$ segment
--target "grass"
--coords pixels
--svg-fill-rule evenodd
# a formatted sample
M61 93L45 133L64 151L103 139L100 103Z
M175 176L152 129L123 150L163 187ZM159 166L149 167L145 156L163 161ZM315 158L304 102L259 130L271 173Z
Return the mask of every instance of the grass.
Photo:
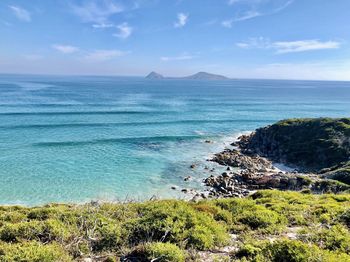
M59 205L55 204L30 208L15 206L0 207L0 261L79 261L85 258L92 258L101 261L118 261L123 258L135 258L139 261L200 261L197 255L199 251L206 252L229 245L237 247L237 251L227 254L227 259L233 261L350 261L350 233L349 229L350 219L350 194L335 195L331 194L317 195L267 190L258 192L249 198L237 199L204 200L197 203L174 200L151 201L142 203L67 205ZM296 238L290 240L285 234L292 228L297 228ZM236 241L230 240L230 233L238 236Z

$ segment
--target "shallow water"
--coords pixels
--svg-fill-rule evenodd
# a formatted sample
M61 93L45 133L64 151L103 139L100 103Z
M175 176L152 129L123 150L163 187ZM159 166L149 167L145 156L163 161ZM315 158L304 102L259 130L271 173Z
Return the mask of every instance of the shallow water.
M285 81L265 80L202 81L184 80L168 80L154 81L141 78L115 77L63 77L8 75L0 75L0 204L18 204L33 205L51 202L81 202L97 199L107 200L146 199L154 195L161 197L184 197L177 191L170 190L171 185L190 186L182 179L188 175L194 176L191 187L200 187L200 180L208 175L203 166L212 164L204 161L213 153L221 149L238 134L272 123L280 119L294 117L317 117L321 116L338 117L350 116L350 82ZM193 171L188 167L194 162L200 166ZM216 142L211 144L203 143L207 138Z

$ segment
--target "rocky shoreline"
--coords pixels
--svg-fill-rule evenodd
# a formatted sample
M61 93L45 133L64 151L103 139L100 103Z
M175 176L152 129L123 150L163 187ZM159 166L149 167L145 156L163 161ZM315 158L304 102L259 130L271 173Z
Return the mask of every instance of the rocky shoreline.
M318 194L327 193L339 193L350 189L350 186L331 179L324 178L317 173L309 172L302 172L295 169L282 170L277 167L278 165L269 159L261 156L249 148L248 142L254 132L249 135L241 135L236 142L231 143L232 149L226 149L219 153L215 154L212 158L207 160L216 163L221 166L226 167L226 171L216 175L214 170L210 170L212 174L203 180L203 183L206 188L203 192L198 192L193 189L189 189L185 188L181 190L183 193L192 195L194 201L210 198L245 197L254 193L258 190L269 189L299 191ZM192 178L188 176L183 179L187 181ZM189 167L193 169L197 167L194 164Z

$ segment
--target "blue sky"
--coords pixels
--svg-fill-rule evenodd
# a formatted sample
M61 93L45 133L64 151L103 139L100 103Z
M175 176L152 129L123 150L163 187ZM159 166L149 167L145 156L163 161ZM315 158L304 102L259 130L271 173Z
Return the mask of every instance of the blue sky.
M230 77L241 78L314 79L350 80L350 0L80 0L16 0L0 0L0 73L61 74L96 75L144 75L153 70L168 76L186 75L201 71L223 74Z

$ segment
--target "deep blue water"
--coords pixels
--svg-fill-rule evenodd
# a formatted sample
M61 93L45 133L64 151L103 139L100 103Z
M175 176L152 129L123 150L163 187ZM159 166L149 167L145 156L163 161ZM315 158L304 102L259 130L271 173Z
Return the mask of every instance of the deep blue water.
M350 82L285 81L265 80L202 81L184 80L168 80L154 81L141 78L95 77L65 77L0 75L0 204L20 204L33 205L51 202L81 202L97 199L107 200L146 199L154 195L161 197L181 197L180 193L169 189L172 185L189 186L182 178L190 174L195 179L188 184L199 188L201 179L209 174L202 167L212 164L205 161L211 154L221 149L237 135L285 118L296 117L339 117L350 116ZM188 167L194 162L200 166L193 171ZM213 144L203 143L207 139L214 140Z

